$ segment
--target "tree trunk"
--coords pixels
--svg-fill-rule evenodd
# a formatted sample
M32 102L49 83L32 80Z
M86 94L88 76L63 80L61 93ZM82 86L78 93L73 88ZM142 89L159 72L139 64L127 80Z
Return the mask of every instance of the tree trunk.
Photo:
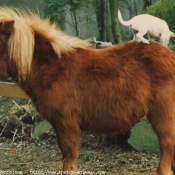
M76 9L73 9L72 15L73 17L74 22L74 26L75 32L77 37L79 37L78 23L77 18Z
M119 5L118 0L110 0L109 3L110 1L110 6L111 20L112 28L114 39L114 43L118 43L122 42L122 33L121 26L118 20L118 13Z
M107 38L106 40L106 11L107 5L106 7L107 3L106 0L102 0L102 34L101 32L102 36L102 41L106 42Z
M114 39L112 29L111 19L110 4L108 0L106 3L106 20L105 18L106 22L106 32L107 42L111 42L114 43Z
M99 6L96 10L96 17L98 25L99 35L98 39L96 40L103 41L105 40L103 32L104 32L104 26L105 24L103 18L104 9L103 11L104 6L103 8L104 4L104 2L103 1L99 1Z

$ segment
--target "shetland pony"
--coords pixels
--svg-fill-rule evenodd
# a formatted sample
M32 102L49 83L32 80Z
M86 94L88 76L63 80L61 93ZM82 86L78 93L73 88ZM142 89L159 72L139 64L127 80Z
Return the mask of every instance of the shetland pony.
M146 113L153 128L159 139L160 151L160 160L156 175L172 175L171 167L174 167L175 129L175 54L170 50L158 44L152 42L148 45L136 42L119 44L105 49L99 50L92 49L88 41L84 41L74 37L70 37L60 31L56 30L54 25L50 25L48 21L44 21L32 13L28 15L15 9L1 8L0 11L0 78L3 79L10 77L21 87L32 100L40 115L51 123L56 133L60 150L61 150L63 159L63 170L65 174L76 173L76 165L80 140L80 132L83 131L98 135L111 135L123 133L140 121L141 117Z

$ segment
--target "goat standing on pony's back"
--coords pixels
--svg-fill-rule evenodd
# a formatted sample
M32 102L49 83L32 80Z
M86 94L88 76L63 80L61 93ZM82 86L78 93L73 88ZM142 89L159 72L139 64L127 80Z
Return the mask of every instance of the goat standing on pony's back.
M120 10L118 10L118 18L121 24L122 24L129 27L133 34L133 41L141 42L139 41L141 41L146 44L149 44L149 42L150 41L154 41L154 37L158 38L160 42L163 46L168 47L168 44L171 37L175 37L175 34L169 30L169 27L167 23L163 20L151 15L146 14L142 14L134 17L130 20L128 21L124 21L122 18ZM145 34L149 34L148 35L149 41L148 40L143 37Z
M62 32L55 29L55 26L50 25L48 21L43 21L38 17L32 14L28 15L24 14L19 11L6 8L0 8L0 78L4 78L12 77L15 82L21 87L32 100L40 115L51 123L57 135L59 147L62 153L63 159L63 172L71 171L76 174L76 168L80 138L80 132L84 131L99 135L111 135L123 133L140 121L144 113L148 112L148 118L159 140L160 150L160 160L156 175L172 175L171 167L174 167L175 127L175 54L170 50L158 44L152 42L148 45L136 42L119 44L115 46L100 50L92 49L87 41L83 41L77 38L69 37Z

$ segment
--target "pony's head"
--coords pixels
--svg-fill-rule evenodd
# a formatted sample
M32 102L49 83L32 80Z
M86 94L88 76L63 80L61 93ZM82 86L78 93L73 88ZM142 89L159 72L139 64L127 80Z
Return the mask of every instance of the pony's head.
M5 21L1 21L0 24L0 79L3 80L7 79L9 76L7 72L8 72L7 68L8 60L7 62L7 57L6 48L8 44L8 40L11 33L13 32L14 28L14 20L9 20L11 19Z
M7 73L12 74L10 75L16 74L18 81L23 80L30 73L35 47L39 47L39 44L35 44L35 34L39 35L45 39L51 45L53 52L57 55L59 59L63 53L68 55L70 52L74 52L76 48L85 48L90 47L89 41L84 41L77 38L68 36L64 33L56 29L56 25L51 25L49 20L41 20L39 16L32 13L33 12L26 13L20 10L16 9L4 8L0 8L0 68L3 67L0 71L0 78L3 78L7 76Z
M19 79L23 79L30 68L33 52L34 44L34 40L33 33L32 29L28 26L26 20L27 16L18 10L14 9L4 8L0 8L0 79L3 79L7 77L12 73L16 71L17 76L21 77Z

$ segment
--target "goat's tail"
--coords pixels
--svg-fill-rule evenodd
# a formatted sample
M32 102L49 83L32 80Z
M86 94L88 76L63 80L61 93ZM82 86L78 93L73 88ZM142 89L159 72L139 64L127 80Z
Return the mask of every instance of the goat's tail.
M118 10L118 19L121 24L125 26L129 26L131 23L130 19L129 21L124 21L121 14L120 10Z

